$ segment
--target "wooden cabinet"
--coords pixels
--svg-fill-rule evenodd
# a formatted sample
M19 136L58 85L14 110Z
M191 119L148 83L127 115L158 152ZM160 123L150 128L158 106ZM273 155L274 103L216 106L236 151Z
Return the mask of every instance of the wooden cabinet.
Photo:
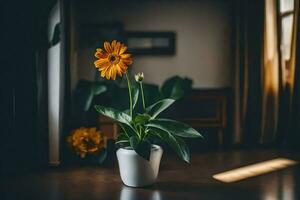
M116 139L118 134L118 125L112 120L111 119L104 116L99 116L99 126L101 131L107 138L108 139Z
M224 136L229 126L229 120L228 121L229 114L228 112L229 108L230 89L203 89L201 90L193 90L192 93L181 100L177 101L173 106L173 108L164 113L164 116L173 118L186 123L197 129L213 129L217 130L218 134L218 144L223 146L224 140Z

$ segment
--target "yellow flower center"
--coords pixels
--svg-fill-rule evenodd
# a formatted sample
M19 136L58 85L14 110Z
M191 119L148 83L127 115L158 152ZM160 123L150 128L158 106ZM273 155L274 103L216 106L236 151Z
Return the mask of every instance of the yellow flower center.
M110 54L108 58L109 62L111 62L113 64L117 64L119 62L120 58L120 56L116 54Z

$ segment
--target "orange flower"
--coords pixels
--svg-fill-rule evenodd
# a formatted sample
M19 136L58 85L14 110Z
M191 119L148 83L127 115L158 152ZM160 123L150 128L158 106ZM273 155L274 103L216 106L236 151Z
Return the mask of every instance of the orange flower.
M81 128L74 130L71 135L67 137L67 140L70 145L74 150L77 153L83 158L87 154L97 153L99 151L104 148L104 139L100 132L95 129L97 128L89 128L81 127Z
M117 74L122 77L122 75L126 73L128 65L131 65L133 61L130 54L126 53L127 47L123 44L114 40L111 43L107 42L104 43L104 47L105 51L99 48L96 50L95 57L99 59L94 62L95 66L100 72L101 77L105 77L107 80L111 79L115 80Z

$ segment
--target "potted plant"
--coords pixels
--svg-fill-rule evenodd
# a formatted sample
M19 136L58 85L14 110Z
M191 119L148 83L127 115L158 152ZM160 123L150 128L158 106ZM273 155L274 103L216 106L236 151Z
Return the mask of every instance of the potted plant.
M121 177L124 184L133 187L140 187L153 184L156 180L163 151L159 145L154 144L154 140L158 139L166 143L173 148L178 155L186 162L190 162L190 155L189 150L183 138L195 138L202 137L200 133L188 125L174 120L159 118L161 113L176 101L173 99L163 99L151 105L147 106L145 101L143 87L143 82L144 76L142 72L135 75L135 79L139 87L133 87L129 77L127 69L133 62L131 55L126 53L127 47L123 44L115 40L110 43L104 42L104 49L97 49L95 55L97 59L94 63L96 68L99 70L101 76L109 80L115 80L117 75L122 76L125 74L127 81L129 97L129 110L121 111L110 107L106 107L99 105L95 105L95 109L101 114L115 120L119 125L122 131L119 135L116 142L121 147L117 151L117 155ZM140 95L142 103L142 112L136 113L135 109Z

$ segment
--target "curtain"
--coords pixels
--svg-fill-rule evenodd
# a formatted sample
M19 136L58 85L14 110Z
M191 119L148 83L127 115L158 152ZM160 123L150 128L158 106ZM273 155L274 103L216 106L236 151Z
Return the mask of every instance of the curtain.
M233 139L234 143L242 143L247 145L266 144L273 144L284 141L288 143L290 132L295 132L298 120L299 112L296 112L299 100L298 93L299 87L297 84L298 78L297 59L296 53L298 48L296 40L298 35L297 26L298 1L296 1L294 7L296 9L288 12L294 13L293 30L290 55L288 62L284 59L282 52L282 43L283 39L281 19L281 12L279 8L281 2L272 0L258 1L260 0L236 0L235 5L235 75L234 79L235 95L234 137Z
M263 69L262 80L262 120L261 135L259 139L259 143L268 143L274 141L277 127L279 106L279 61L277 25L277 6L276 1L272 0L265 0L264 19L264 33L263 31L264 39L263 44L264 48L263 55Z
M234 34L235 42L235 74L234 85L235 89L234 100L235 100L234 107L234 128L233 143L239 143L254 144L259 140L261 133L261 126L262 94L262 81L261 77L263 76L262 64L263 54L263 45L264 17L264 6L263 1L257 0L235 0L235 7L234 20L235 26Z
M292 37L291 56L290 61L287 63L291 66L287 67L293 72L290 78L286 83L286 95L288 100L285 107L288 111L285 116L287 118L287 122L282 132L287 133L282 137L283 144L287 147L300 150L299 142L300 140L300 46L299 42L300 37L299 14L300 16L299 9L299 0L296 0L295 3L294 24L293 34Z

